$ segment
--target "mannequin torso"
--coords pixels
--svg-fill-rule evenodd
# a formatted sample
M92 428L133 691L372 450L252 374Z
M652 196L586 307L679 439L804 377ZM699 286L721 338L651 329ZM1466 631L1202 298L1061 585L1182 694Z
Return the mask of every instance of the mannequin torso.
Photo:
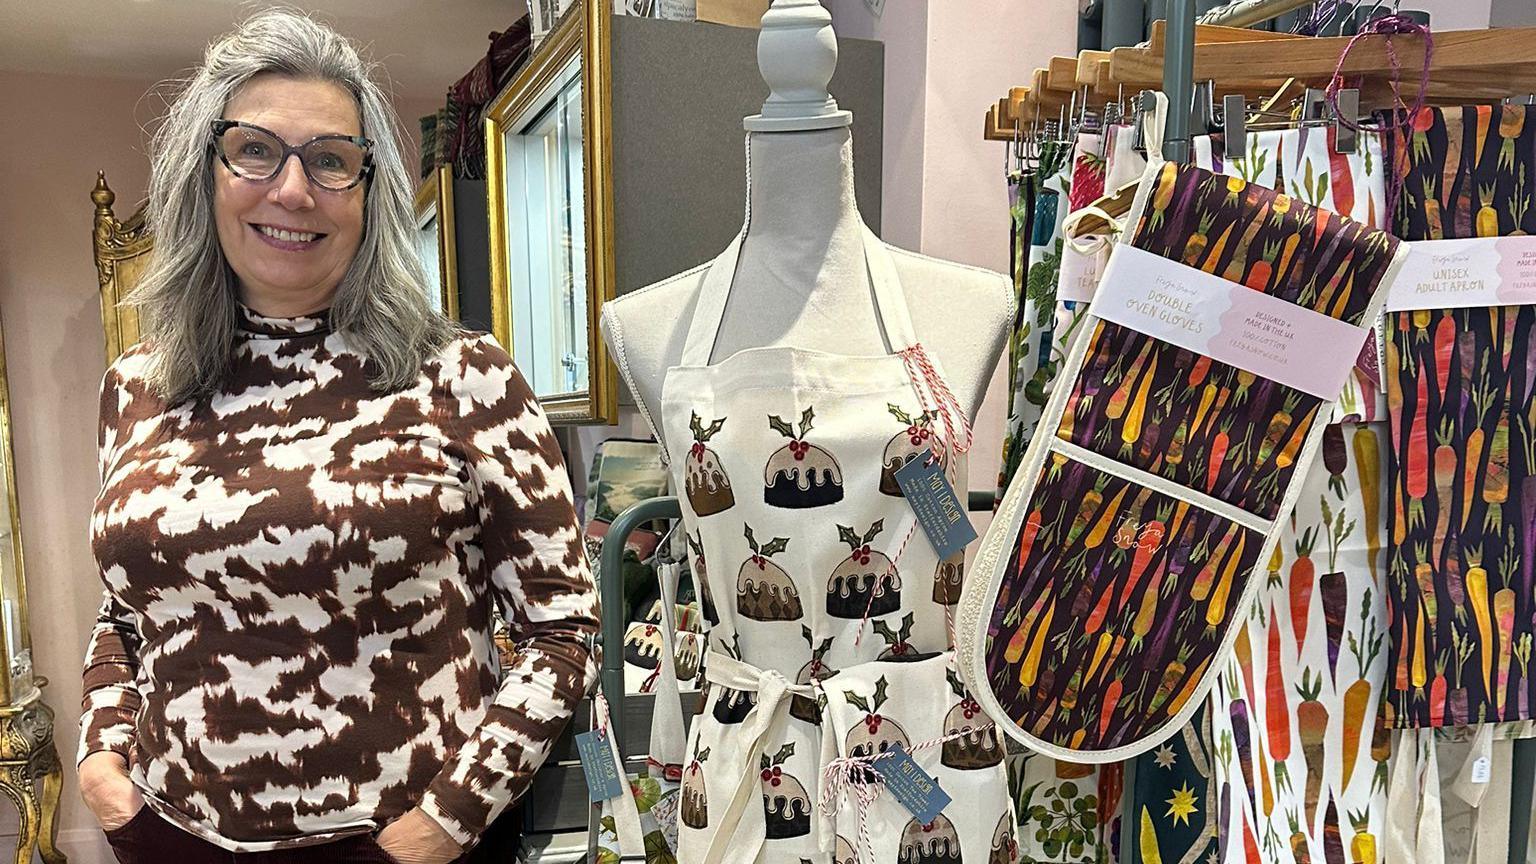
M711 362L716 362L746 348L789 345L854 356L888 352L877 320L863 251L861 219L854 198L850 133L845 129L753 135L749 140L750 221ZM1015 311L1010 283L999 274L892 249L895 266L918 339L943 368L948 382L970 418L974 419L1005 344ZM678 364L708 263L605 304L601 327L610 351L657 438L662 440L657 419L666 370Z

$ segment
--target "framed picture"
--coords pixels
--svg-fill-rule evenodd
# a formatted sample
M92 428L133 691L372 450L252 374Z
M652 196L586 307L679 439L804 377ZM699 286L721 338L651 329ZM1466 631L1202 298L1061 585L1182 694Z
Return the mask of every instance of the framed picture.
M578 2L514 80L487 108L485 118L493 332L514 358L552 422L572 424L614 423L617 418L617 375L598 330L601 305L614 296L608 45L610 1Z
M425 287L433 309L455 321L459 318L452 173L451 165L441 165L422 183L416 194L415 203L417 253L428 272L430 281Z

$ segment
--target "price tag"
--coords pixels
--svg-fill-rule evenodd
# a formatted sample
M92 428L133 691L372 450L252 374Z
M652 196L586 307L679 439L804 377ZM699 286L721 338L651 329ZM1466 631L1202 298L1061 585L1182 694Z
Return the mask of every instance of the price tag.
M977 535L966 514L966 510L944 473L944 468L939 462L921 455L909 460L895 475L895 479L941 561L963 550Z
M873 766L883 777L886 788L896 800L912 813L919 823L925 825L931 824L951 801L950 796L942 790L937 779L922 769L899 744L882 757L873 761Z
M1484 756L1475 760L1471 767L1470 781L1475 784L1485 784L1491 781L1491 762L1489 757Z
M595 730L576 735L576 744L588 787L590 802L596 803L613 799L622 795L624 790L624 778L614 758L613 750L605 733Z

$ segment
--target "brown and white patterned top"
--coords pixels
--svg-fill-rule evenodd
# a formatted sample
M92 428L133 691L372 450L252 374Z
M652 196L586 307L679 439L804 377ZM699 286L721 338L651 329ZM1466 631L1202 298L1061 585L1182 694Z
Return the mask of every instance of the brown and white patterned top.
M86 651L80 757L108 748L129 758L134 779L160 814L225 849L247 852L307 844L380 827L418 803L465 845L524 790L595 676L596 597L559 448L546 419L508 355L489 336L461 334L424 367L415 386L385 395L369 390L367 360L320 316L274 320L242 309L241 334L224 387L215 397L168 407L144 382L147 355L141 346L124 353L106 373L101 392L99 462L102 484L90 528L106 596ZM492 634L492 603L499 603L518 651L510 668L500 669Z

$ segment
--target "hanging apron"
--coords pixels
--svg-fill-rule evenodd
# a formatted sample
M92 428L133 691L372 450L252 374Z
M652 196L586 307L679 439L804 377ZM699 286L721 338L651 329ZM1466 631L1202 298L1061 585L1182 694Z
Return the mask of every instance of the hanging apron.
M894 472L941 436L946 445L934 448L956 488L965 490L963 461L951 450L953 400L918 347L888 251L866 229L863 248L889 355L846 356L790 347L750 348L711 365L711 357L737 265L741 236L709 267L679 363L663 381L661 419L697 576L710 606L705 705L691 730L683 776L678 859L683 862L875 861L860 834L888 840L909 836L910 863L953 860L1011 862L1016 847L1000 741L963 688L953 689L933 664L951 663L949 614L960 593L961 559L939 560L894 481ZM855 804L857 789L828 787L836 761L883 750L901 742L956 802L930 825L914 827L888 795L868 807ZM845 682L834 695L821 685L834 676ZM935 743L968 742L960 750Z

